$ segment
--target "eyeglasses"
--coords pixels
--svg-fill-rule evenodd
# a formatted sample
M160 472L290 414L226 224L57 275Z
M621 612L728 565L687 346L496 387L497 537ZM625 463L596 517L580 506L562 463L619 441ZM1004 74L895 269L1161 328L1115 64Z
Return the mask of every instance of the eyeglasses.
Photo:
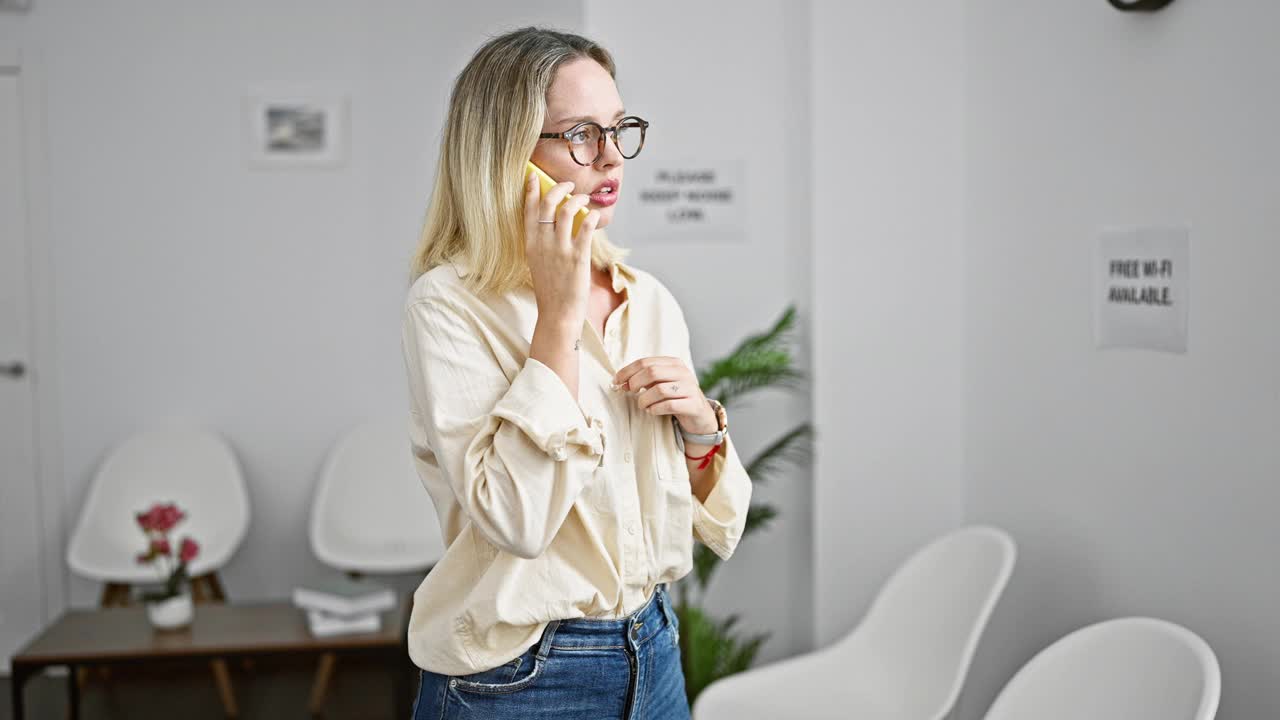
M571 155L577 164L587 166L593 165L603 151L606 135L612 135L613 142L624 158L630 159L638 155L643 146L645 135L649 122L635 116L628 116L619 120L614 126L606 128L593 121L583 122L566 131L559 133L541 133L538 138L564 138L568 144Z

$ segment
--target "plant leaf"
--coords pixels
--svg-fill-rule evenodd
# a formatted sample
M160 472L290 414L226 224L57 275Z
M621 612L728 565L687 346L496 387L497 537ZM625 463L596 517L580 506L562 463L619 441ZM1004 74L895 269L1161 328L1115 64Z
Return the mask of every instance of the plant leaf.
M799 465L809 462L812 457L812 441L815 434L810 423L802 423L786 433L756 455L746 466L747 472L753 483L762 482L777 471L781 465L788 463Z
M683 663L686 681L686 692L691 705L699 694L711 683L721 678L747 669L752 663L760 647L771 634L767 632L741 638L737 637L733 629L738 620L738 615L731 615L718 622L701 608L694 606L677 606L676 611L680 624Z
M757 389L772 386L792 387L805 376L793 366L793 359L789 350L790 334L794 327L796 315L795 306L789 306L772 328L765 332L750 336L744 340L728 355L715 361L698 373L699 384L707 396L716 398L727 407L741 397Z
M775 507L765 504L754 504L749 508L743 534L744 537L748 534L758 529L765 529L772 520L777 517L778 513Z

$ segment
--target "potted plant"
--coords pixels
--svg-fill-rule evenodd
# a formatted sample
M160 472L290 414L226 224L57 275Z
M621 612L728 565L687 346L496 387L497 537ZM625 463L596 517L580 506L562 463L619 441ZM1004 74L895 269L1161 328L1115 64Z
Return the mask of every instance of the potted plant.
M719 620L699 604L720 560L707 546L697 544L694 551L694 570L677 584L676 612L681 626L680 640L687 696L691 705L701 691L717 679L748 669L769 633L741 636L734 627L739 618L735 613ZM797 312L793 306L788 307L770 330L747 337L730 354L697 371L704 394L715 398L728 408L750 393L769 387L795 388L805 376L796 368L789 347ZM783 433L744 465L754 485L760 485L787 465L806 463L810 458L814 431L810 423L801 423ZM753 502L748 511L742 538L766 526L778 515L773 505ZM696 584L696 595L690 588L690 584Z
M147 550L137 556L137 563L154 565L163 583L159 589L143 592L141 598L146 607L148 619L153 626L160 629L173 629L189 626L193 615L193 606L190 588L188 566L199 553L199 545L191 537L184 537L176 547L170 542L169 533L188 516L173 503L164 504L156 503L148 511L136 513L137 523L147 539Z

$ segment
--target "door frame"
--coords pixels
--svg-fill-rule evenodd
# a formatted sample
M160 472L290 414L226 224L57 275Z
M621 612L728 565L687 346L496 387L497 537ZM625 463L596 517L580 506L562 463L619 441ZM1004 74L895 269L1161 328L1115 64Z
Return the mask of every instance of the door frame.
M45 66L38 49L0 46L0 72L17 74L22 114L21 127L22 167L26 196L29 287L28 296L31 339L30 356L25 360L33 387L34 461L40 529L40 557L43 624L50 624L68 605L69 572L64 559L69 525L65 484L62 479L61 430L58 411L57 366L55 352L54 271L52 239L49 231L47 155L45 111Z

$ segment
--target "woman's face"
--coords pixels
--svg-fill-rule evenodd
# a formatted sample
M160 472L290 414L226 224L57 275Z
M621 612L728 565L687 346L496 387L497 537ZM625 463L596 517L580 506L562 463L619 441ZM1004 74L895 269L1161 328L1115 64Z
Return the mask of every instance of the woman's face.
M547 114L541 132L563 132L586 120L592 120L608 128L626 114L614 80L600 64L588 57L564 62L558 69L547 94ZM540 139L530 160L558 182L574 182L573 194L591 194L588 209L599 210L598 230L609 225L621 188L624 160L611 136L607 136L603 148L593 164L586 166L578 164L570 154L568 142L561 138ZM615 183L612 193L603 195L599 192L606 183Z

